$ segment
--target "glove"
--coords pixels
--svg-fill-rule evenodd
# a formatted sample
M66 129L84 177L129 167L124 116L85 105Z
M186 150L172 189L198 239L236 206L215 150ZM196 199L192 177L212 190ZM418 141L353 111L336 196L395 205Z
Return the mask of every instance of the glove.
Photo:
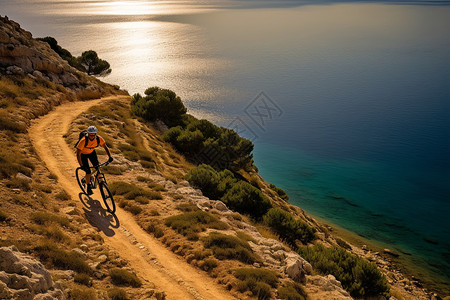
M108 160L108 161L110 164L113 160L114 159L110 156Z

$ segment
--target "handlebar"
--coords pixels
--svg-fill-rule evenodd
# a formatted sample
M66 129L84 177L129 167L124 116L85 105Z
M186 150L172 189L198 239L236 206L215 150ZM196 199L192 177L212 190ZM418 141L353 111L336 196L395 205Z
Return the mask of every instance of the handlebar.
M108 161L105 162L100 164L99 165L90 167L90 168L97 169L103 166L106 166L111 163Z

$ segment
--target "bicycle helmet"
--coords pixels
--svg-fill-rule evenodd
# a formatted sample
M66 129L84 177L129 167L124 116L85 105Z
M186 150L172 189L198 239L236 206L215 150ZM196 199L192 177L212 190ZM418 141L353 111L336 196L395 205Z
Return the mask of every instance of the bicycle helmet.
M87 130L87 132L92 134L93 133L97 133L97 128L94 126L89 126Z

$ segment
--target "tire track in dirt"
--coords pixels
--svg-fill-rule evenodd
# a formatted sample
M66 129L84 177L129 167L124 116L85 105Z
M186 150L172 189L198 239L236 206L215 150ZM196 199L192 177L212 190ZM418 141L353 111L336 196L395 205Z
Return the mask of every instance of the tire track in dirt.
M140 278L155 284L157 288L166 293L166 299L194 299L199 300L220 299L235 299L221 286L215 283L213 279L193 267L166 248L157 240L148 234L137 224L132 215L118 208L116 214L121 226L108 236L103 236L106 243L120 254L122 258L127 260ZM75 170L78 165L73 148L66 144L64 137L72 121L80 114L93 106L112 99L122 98L125 96L113 96L105 98L83 102L70 102L57 107L48 114L32 122L29 132L30 137L37 153L48 169L58 177L58 181L64 190L76 200L80 191L75 178ZM102 199L97 191L92 197L96 200ZM83 204L79 202L77 207L82 208Z

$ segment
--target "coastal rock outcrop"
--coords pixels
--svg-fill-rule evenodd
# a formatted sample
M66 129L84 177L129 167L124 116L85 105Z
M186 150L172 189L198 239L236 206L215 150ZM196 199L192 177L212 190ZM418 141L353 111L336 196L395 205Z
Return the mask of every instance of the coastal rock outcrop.
M78 94L83 93L102 93L104 88L99 84L98 80L79 71L71 66L55 52L53 51L47 43L34 39L31 33L21 28L19 24L5 17L0 17L0 73L10 75L27 76L34 79L37 78L47 80L63 86L73 92Z
M48 300L57 299L66 299L58 284L53 282L51 275L42 264L31 257L18 251L19 250L14 246L0 248L0 299L44 299Z

